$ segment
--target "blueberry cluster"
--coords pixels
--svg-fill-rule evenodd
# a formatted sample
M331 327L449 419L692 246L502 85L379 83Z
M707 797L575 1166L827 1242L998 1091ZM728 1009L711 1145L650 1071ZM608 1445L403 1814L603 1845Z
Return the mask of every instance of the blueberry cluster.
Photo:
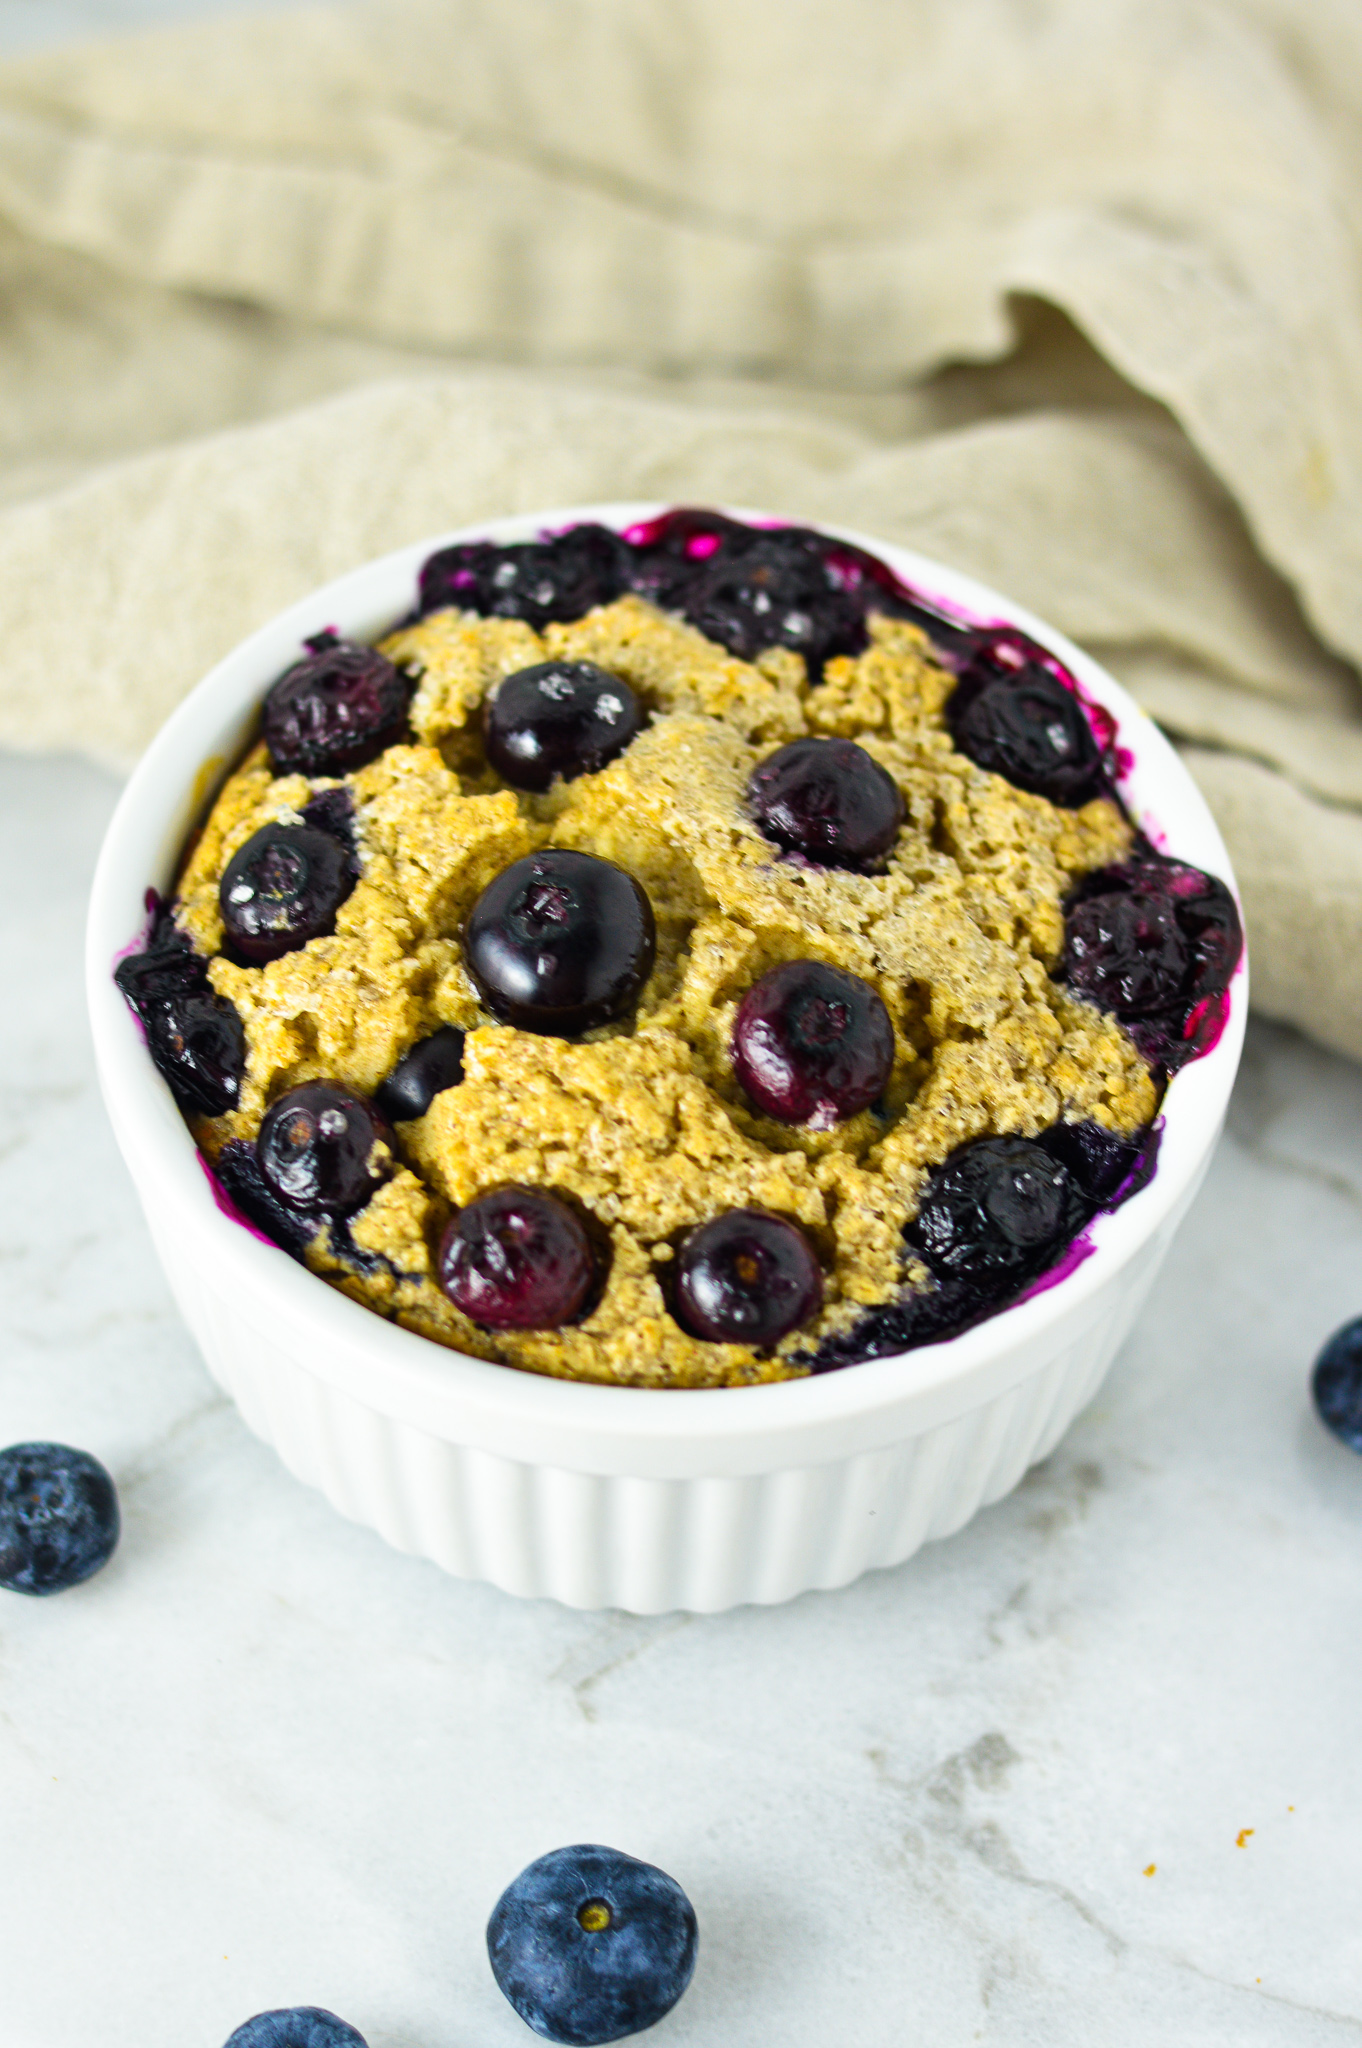
M1233 897L1220 879L1162 854L1140 838L1129 861L1085 876L1065 904L1065 948L1057 974L1073 991L1119 1018L1149 1065L1170 1074L1215 1043L1223 1021L1227 991L1243 950L1242 926Z
M850 1331L829 1338L805 1361L818 1373L951 1337L1009 1303L1050 1268L1099 1211L1129 1197L1152 1176L1157 1149L1156 1132L1126 1140L1092 1122L1055 1125L1034 1140L1008 1136L978 1139L960 1147L928 1175L916 1216L904 1231L906 1251L928 1268L930 1286L867 1312Z
M769 648L784 647L803 655L814 678L832 655L860 653L867 646L866 613L877 608L916 618L942 645L966 645L969 632L906 589L880 561L851 545L800 527L757 528L706 510L678 509L620 535L588 523L539 541L499 546L483 542L457 544L432 555L420 575L420 614L452 606L484 615L523 619L537 629L552 621L572 620L631 591L684 617L714 642L747 661Z

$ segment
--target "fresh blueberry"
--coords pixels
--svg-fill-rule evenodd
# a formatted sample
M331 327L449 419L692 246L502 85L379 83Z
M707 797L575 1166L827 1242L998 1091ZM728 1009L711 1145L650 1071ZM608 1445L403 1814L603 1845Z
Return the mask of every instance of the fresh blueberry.
M877 992L860 977L815 960L797 960L771 970L749 989L737 1010L730 1049L737 1078L754 1106L781 1122L824 1131L865 1109L880 1096L893 1068L894 1035L888 1012Z
M100 1570L113 1554L121 1530L115 1485L105 1467L90 1454L56 1443L22 1443L0 1451L0 1587L35 1596L50 1595L79 1584Z
M730 1210L691 1232L682 1243L676 1261L673 1313L689 1334L705 1341L740 1343L767 1349L819 1313L824 1288L819 1263L804 1233L793 1224L758 1208Z
M327 2010L310 2006L273 2010L260 2013L242 2023L228 2039L224 2048L366 2048L366 2043L358 2031Z
M579 1218L565 1203L539 1190L512 1184L484 1195L457 1212L446 1227L437 1261L440 1285L453 1304L472 1321L486 1328L549 1329L562 1327L579 1319L595 1289L598 1276L590 1240Z
M462 1081L464 1032L445 1025L416 1044L407 1052L376 1092L375 1103L391 1122L417 1119L425 1114L436 1095Z
M946 719L957 748L982 767L1001 776L1020 789L1043 796L1059 807L1075 808L1089 801L1104 788L1103 756L1075 691L1049 666L1041 650L1020 634L1002 630L984 637L962 669L946 707Z
M517 789L542 792L558 777L566 781L599 770L625 750L641 727L639 703L628 684L587 660L538 664L507 676L487 699L482 719L487 760L502 779Z
M829 565L827 543L819 536L795 527L753 536L750 544L737 554L722 546L685 592L682 600L685 616L707 637L748 661L767 648L780 646L800 653L816 676L830 655L860 653L868 643L863 608Z
M805 738L783 746L758 764L748 783L748 802L761 832L776 844L819 865L863 870L881 861L892 847L906 815L903 797L887 771L856 743L845 739Z
M1315 1406L1326 1427L1353 1451L1362 1452L1362 1316L1346 1323L1332 1335L1319 1354L1313 1370L1311 1384Z
M1219 878L1160 854L1141 839L1127 862L1086 876L1065 903L1066 943L1057 976L1079 994L1116 1016L1130 1031L1139 1051L1151 1064L1171 1072L1213 1045L1223 1019L1227 991L1242 952L1242 928L1234 899Z
M600 525L585 523L545 541L499 546L487 542L464 543L436 552L424 565L419 580L419 604L422 615L449 605L485 615L523 619L538 630L551 621L573 620L621 595L627 587L629 552L617 535Z
M507 1023L539 1034L571 1037L619 1017L632 1007L652 968L655 955L655 925L650 903L637 881L612 863L578 851L551 848L513 863L490 883L474 905L465 930L465 965L489 1011Z
M597 1844L557 1849L531 1863L507 1888L492 1911L487 1930L488 1955L497 1985L522 2020L543 2039L582 2048L619 2040L653 2026L677 2003L691 1980L699 1936L694 1910L681 1887L659 1868Z
M256 1157L265 1182L283 1204L305 1214L346 1216L363 1207L391 1172L396 1143L389 1123L370 1100L355 1091L333 1082L311 1082L295 1087L277 1100L265 1114L256 1141ZM374 1158L376 1146L387 1146L388 1158Z
M267 693L263 709L263 734L276 774L338 775L365 765L389 746L406 740L410 683L376 649L342 640L329 631L305 641L310 653L283 674Z
M156 900L146 950L119 961L114 978L130 1007L143 1023L152 1060L167 1081L179 1105L187 1112L216 1117L237 1107L246 1057L245 1031L234 1005L211 990L205 962L175 925L169 906Z
M243 844L224 869L219 888L219 903L231 949L252 964L266 963L334 931L336 912L352 891L355 877L348 849L329 833L309 826L274 823L264 826Z

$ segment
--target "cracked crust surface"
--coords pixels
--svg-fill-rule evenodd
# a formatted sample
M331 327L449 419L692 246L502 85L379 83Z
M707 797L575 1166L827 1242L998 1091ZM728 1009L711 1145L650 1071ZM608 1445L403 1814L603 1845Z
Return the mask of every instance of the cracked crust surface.
M539 634L522 622L443 611L389 637L382 650L418 678L411 712L415 739L342 779L353 798L361 877L328 936L259 968L223 958L216 886L231 854L265 822L289 820L332 778L274 777L262 746L229 778L184 866L177 915L245 1023L249 1062L238 1111L195 1127L211 1157L231 1138L252 1138L269 1103L300 1081L327 1077L373 1092L412 1044L444 1023L466 1030L465 1079L397 1132L402 1167L350 1226L372 1272L338 1256L321 1230L308 1263L370 1307L436 1340L489 1359L557 1375L654 1386L733 1384L789 1376L798 1354L898 1292L908 1276L901 1237L926 1171L969 1138L1037 1133L1062 1118L1089 1118L1130 1135L1154 1115L1155 1085L1124 1030L1049 978L1063 943L1062 899L1077 875L1123 857L1131 828L1108 799L1068 812L1013 787L955 751L941 712L953 683L915 626L876 615L864 654L832 660L812 689L799 656L778 650L746 664L633 595ZM479 891L508 863L546 843L593 852L627 869L649 893L658 925L657 963L634 1018L570 1043L509 1028L483 1012L461 963L460 928ZM734 1080L727 1044L741 994L772 965L811 956L860 974L880 992L895 1026L896 1061L883 1103L825 1134L793 1130L753 1112ZM606 1288L584 1323L562 1331L488 1333L466 1322L434 1284L434 1250L450 1210L508 1180L544 1187L576 1204L611 1250ZM824 1313L770 1355L691 1339L668 1314L666 1276L680 1234L725 1208L770 1208L804 1226L825 1265ZM904 794L908 818L883 873L862 875L785 860L748 818L742 796L751 768L775 747L806 733L854 737L886 767ZM482 698L506 673L554 658L590 660L626 678L652 716L624 755L603 770L532 798L503 788L486 767L478 735Z

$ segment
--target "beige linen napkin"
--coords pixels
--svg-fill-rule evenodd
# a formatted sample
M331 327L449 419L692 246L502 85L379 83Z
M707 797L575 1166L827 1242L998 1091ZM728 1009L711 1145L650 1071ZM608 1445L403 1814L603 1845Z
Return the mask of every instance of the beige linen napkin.
M320 578L422 533L498 512L599 496L726 498L881 531L984 575L1094 648L1181 739L1232 845L1252 924L1258 1006L1362 1055L1362 371L1362 12L1353 0L394 0L166 30L0 66L0 740L129 761L176 698L242 633Z

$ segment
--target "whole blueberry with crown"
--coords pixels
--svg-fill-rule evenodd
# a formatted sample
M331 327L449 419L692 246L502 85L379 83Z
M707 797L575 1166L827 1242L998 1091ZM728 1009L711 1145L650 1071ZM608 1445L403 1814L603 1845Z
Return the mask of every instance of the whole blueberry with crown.
M818 865L863 870L880 863L893 846L906 814L903 797L889 774L864 748L847 739L805 738L786 745L757 764L746 789L749 807L760 831L777 845Z
M530 792L544 792L557 780L569 781L598 771L623 752L640 730L642 715L636 695L626 682L589 661L560 661L534 665L506 676L485 701L483 717L484 748L490 765L510 786Z
M699 1938L694 1910L679 1883L657 1867L605 1846L582 1844L557 1849L533 1861L512 1881L494 1907L487 1928L488 1955L495 1981L520 2018L543 2039L580 2048L617 2041L654 2025L679 2001L693 1974Z
M336 913L355 885L352 851L329 832L310 826L275 822L262 827L239 848L225 868L219 886L219 904L229 946L250 965L264 964L334 931Z
M878 993L863 978L816 960L797 960L771 970L746 992L735 1016L731 1048L735 1074L753 1105L780 1122L819 1131L830 1129L876 1102L890 1077L894 1058L894 1031L888 1012Z

